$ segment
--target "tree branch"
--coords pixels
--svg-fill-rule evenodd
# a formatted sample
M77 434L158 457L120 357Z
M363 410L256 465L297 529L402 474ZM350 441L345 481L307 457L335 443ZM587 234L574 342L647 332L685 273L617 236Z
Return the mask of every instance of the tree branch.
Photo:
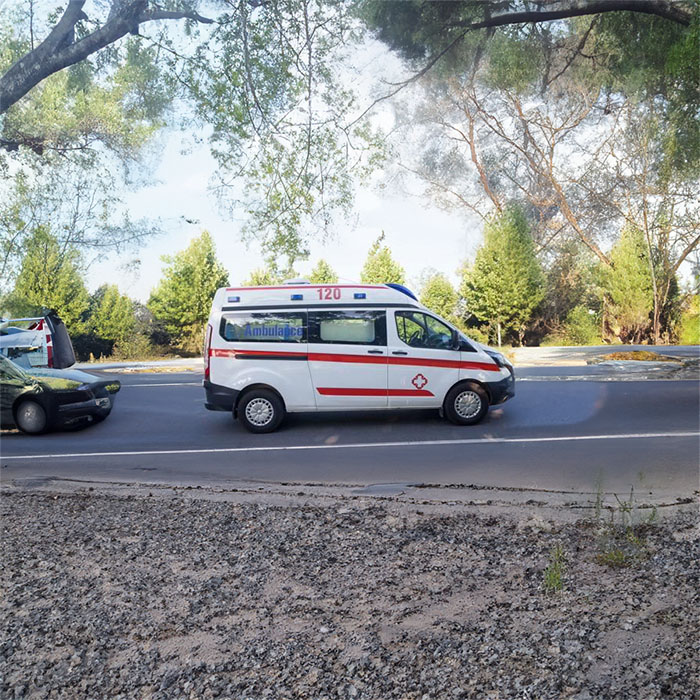
M558 9L544 10L532 10L506 13L489 17L479 22L469 22L465 21L449 23L447 27L459 27L469 30L515 24L538 23L579 16L624 11L654 15L687 26L691 23L691 14L675 4L666 0L602 0L592 1L580 0L576 2L557 2L548 4L560 5Z
M687 245L672 268L672 273L675 274L683 262L688 256L700 243L700 234L692 241Z
M76 24L86 16L82 10L85 0L70 0L61 18L51 31L45 40L11 66L0 80L0 114L6 111L45 78L69 66L76 64L105 47L114 43L129 33L138 33L138 24L158 20L191 19L201 23L213 23L211 19L203 17L194 11L169 11L157 9L147 10L148 0L115 0L106 22L96 30L75 43L74 38Z

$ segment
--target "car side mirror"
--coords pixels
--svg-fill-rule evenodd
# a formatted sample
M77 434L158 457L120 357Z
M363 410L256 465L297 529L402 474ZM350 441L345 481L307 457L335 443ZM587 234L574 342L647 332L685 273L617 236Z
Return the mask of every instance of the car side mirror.
M451 349L455 350L459 350L461 345L460 342L459 335L457 331L453 329L452 331L451 348Z

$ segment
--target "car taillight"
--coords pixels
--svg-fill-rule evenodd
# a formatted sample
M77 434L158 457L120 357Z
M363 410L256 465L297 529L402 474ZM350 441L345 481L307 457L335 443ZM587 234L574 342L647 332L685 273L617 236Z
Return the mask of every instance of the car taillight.
M205 340L203 353L204 365L204 379L209 381L210 375L210 350L212 331L212 326L208 324L205 336Z

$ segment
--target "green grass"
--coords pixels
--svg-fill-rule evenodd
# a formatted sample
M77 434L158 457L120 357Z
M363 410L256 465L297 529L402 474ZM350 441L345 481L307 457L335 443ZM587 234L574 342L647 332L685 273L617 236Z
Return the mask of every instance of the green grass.
M564 589L564 576L566 565L564 551L560 544L556 544L552 549L550 553L550 560L548 565L544 571L543 580L543 588L546 593L553 594L560 592Z

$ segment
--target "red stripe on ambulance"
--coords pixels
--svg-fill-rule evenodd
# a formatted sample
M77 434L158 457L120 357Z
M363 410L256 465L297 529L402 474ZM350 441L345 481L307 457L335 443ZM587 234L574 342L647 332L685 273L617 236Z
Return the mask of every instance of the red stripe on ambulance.
M428 390L408 389L353 388L337 388L319 387L317 390L319 394L330 396L396 396L425 397L432 397L435 395Z
M268 351L241 349L227 350L216 350L212 350L213 357L230 357L235 358L236 355L274 356L278 359L284 360L284 356L296 357L301 356L307 356L309 361L320 362L354 363L369 364L385 364L411 366L437 367L459 369L472 369L499 372L499 367L495 364L489 363L414 357L402 357L372 356L336 353L314 353L279 351Z

